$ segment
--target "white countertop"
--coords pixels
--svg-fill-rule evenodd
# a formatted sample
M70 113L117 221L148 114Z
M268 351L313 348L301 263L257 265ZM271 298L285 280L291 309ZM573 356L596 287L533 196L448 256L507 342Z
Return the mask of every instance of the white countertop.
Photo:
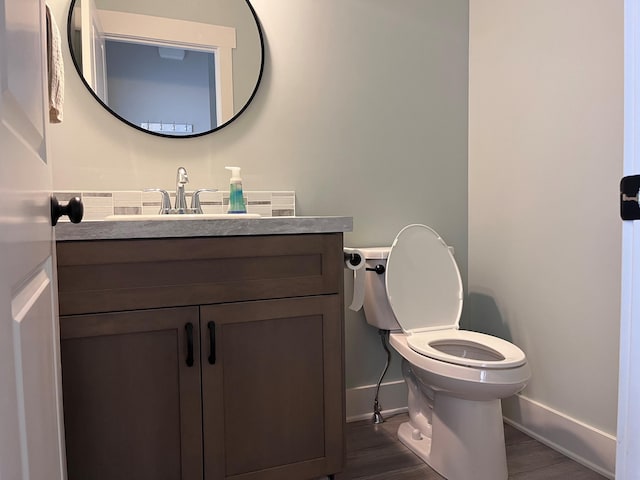
M267 235L332 233L343 232L351 232L353 228L353 218L338 216L297 216L293 217L269 217L238 219L200 219L156 221L152 220L118 221L86 221L76 224L61 221L55 228L56 241L106 240L115 239L165 238Z

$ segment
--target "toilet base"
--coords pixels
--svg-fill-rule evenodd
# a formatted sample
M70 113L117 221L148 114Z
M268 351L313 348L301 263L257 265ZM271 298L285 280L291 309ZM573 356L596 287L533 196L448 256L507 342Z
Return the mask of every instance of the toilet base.
M399 426L397 434L400 441L415 454L419 457L426 463L430 465L430 458L429 456L431 448L431 438L428 437L421 434L419 430L413 427L410 422L404 422Z
M484 401L472 401L440 394L435 395L432 418L431 439L409 421L402 424L397 432L399 440L426 463L448 480L507 480L508 476L501 405L500 400Z

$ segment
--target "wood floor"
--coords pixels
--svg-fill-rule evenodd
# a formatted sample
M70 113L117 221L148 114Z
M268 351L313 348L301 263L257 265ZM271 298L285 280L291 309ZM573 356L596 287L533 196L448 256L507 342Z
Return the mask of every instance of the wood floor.
M368 421L355 422L347 425L347 463L344 471L335 476L336 480L440 480L444 479L429 467L397 440L396 433L399 424L407 420L407 414L399 414L386 420L382 425L374 425ZM509 479L518 480L601 480L605 478L509 426L505 424L505 439L508 459ZM468 479L472 480L494 480L492 479Z

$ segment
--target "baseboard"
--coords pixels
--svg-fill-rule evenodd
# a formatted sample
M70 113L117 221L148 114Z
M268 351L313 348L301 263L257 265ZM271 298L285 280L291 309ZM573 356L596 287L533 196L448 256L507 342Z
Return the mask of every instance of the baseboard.
M375 395L376 385L367 385L347 389L346 394L346 422L352 422L372 418ZM407 401L408 397L407 388L404 380L381 383L379 398L379 403L383 416L407 411Z
M544 444L557 451L610 479L614 478L616 452L616 438L613 436L521 395L517 395L502 401L504 420L508 423Z

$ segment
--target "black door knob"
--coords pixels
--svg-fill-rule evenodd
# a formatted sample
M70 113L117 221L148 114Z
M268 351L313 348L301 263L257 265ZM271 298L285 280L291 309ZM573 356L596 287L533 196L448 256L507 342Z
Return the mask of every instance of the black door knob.
M622 220L640 220L640 206L639 202L640 184L640 175L630 175L622 178L620 184L620 212Z
M64 206L60 204L55 196L51 196L51 217L52 225L55 226L62 215L67 215L72 223L78 223L82 220L84 209L83 205L79 197L74 197L70 199L68 203Z

